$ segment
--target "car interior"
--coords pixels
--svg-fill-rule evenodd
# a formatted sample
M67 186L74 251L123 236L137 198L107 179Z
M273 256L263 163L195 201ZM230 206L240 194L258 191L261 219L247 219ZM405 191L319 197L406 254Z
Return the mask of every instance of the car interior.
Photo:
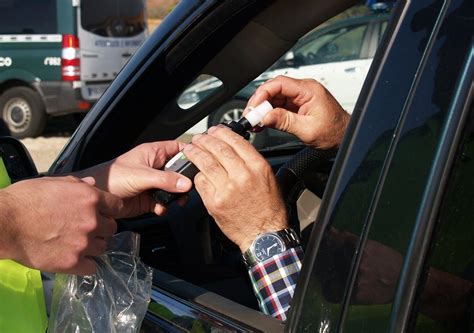
M59 173L83 169L111 159L144 142L179 138L185 131L228 100L238 91L272 65L302 37L317 26L354 5L364 5L359 1L287 0L245 0L241 1L197 1L181 2L163 23L163 27L154 32L128 64L84 120L59 159L54 164L51 171ZM167 215L160 217L151 214L119 221L119 230L132 230L141 234L141 256L145 263L155 268L155 285L180 296L190 298L188 291L193 289L209 291L252 309L259 310L238 248L224 236L206 210L194 189L189 194L187 203L183 208L174 203L169 206ZM275 170L290 213L292 225L300 231L305 242L317 213L317 205L321 200L336 151L321 151L289 145L261 151ZM185 111L178 105L177 98L199 75L211 75L224 83L214 93ZM173 30L181 33L173 35ZM86 139L78 140L85 135Z

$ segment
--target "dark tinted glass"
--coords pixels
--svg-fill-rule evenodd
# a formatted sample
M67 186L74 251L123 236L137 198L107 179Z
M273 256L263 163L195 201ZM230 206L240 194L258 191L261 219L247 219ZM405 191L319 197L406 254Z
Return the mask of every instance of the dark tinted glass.
M299 305L301 313L296 320L296 330L333 332L337 331L378 332L387 331L390 320L392 298L397 285L400 269L418 212L439 139L439 125L432 126L432 113L438 111L439 107L427 103L431 98L421 93L415 95L410 109L404 109L405 98L410 94L411 81L415 75L431 33L435 28L443 2L437 1L430 8L429 16L420 18L417 14L427 7L425 2L412 2L407 5L406 15L399 19L397 33L389 36L393 47L388 47L386 39L382 45L388 52L379 73L378 84L372 85L366 81L366 86L374 89L370 96L363 95L359 98L370 97L369 103L357 119L365 130L357 129L351 139L350 154L337 177L337 192L333 192L326 203L332 205L330 213L322 217L321 227L315 226L312 234L322 238L307 280L303 302ZM426 69L418 83L419 91L432 91L433 73ZM436 61L437 49L432 54L430 60ZM405 116L406 121L402 124L398 120ZM406 49L414 50L406 57ZM435 120L440 123L444 118L440 117ZM391 24L390 33L396 32ZM307 252L304 265L309 261ZM373 63L379 66L379 58Z
M0 2L0 34L50 34L57 33L56 8L56 0L5 0Z
M81 0L81 24L84 29L95 34L106 37L130 37L143 32L146 26L145 17L145 9L143 0L103 0L99 1L89 0Z
M473 203L474 193L474 178L472 174L474 167L474 115L471 110L470 121L465 132L465 136L457 155L442 204L438 222L438 229L432 241L432 250L426 264L423 284L417 301L416 312L416 332L436 332L440 331L459 332L472 332L474 328L473 315L474 249L474 207Z

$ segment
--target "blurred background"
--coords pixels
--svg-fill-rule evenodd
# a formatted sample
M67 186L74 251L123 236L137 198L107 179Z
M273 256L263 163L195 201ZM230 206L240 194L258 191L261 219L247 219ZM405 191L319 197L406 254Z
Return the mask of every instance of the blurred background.
M79 122L77 118L73 115L67 115L65 116L49 118L44 131L40 136L33 138L25 138L21 140L30 152L39 172L45 172L47 170L76 128ZM148 34L151 34L161 22L173 9L179 1L177 0L146 0L147 16Z

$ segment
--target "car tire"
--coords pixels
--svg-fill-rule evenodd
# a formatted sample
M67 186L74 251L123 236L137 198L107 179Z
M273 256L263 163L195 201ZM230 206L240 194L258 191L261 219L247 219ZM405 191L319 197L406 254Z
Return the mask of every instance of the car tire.
M0 97L0 109L2 118L9 130L11 135L17 138L35 137L41 134L45 127L47 118L46 115L45 108L40 95L32 89L25 87L16 87L6 90Z
M208 127L214 126L219 124L223 122L227 122L240 119L244 110L246 106L246 102L241 100L231 100L223 105L213 113L209 117L208 123ZM255 148L259 149L264 148L268 146L268 137L265 131L257 133L252 133L249 141L253 144Z

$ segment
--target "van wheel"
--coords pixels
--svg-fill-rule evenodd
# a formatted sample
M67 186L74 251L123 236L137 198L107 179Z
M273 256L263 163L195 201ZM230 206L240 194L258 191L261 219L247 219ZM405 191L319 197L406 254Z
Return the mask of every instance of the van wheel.
M46 118L45 108L40 95L32 89L25 87L16 87L6 90L0 97L0 108L2 118L10 131L11 135L18 138L35 137L41 134L45 128L47 117Z
M214 126L219 124L223 122L228 122L233 120L237 120L241 118L246 105L246 101L236 100L231 100L223 105L213 113L209 114L208 127ZM251 133L249 140L257 149L265 148L269 143L267 142L268 138L265 132Z

